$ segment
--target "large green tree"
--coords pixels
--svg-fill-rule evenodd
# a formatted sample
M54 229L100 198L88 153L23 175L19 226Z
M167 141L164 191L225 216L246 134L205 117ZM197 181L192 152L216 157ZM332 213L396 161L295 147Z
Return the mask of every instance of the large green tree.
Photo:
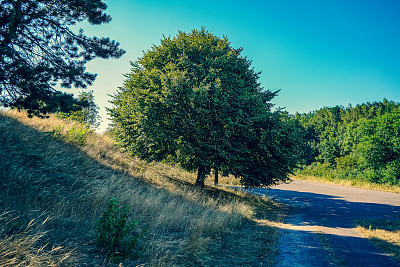
M25 108L29 113L38 114L50 111L67 111L74 104L80 103L69 94L63 94L53 88L58 82L63 87L68 88L72 86L80 88L84 88L95 80L96 75L85 71L85 64L96 57L105 58L119 58L124 52L117 43L108 38L88 37L81 30L75 34L69 27L85 20L92 24L100 24L107 23L112 19L104 12L108 6L101 0L1 0L0 5L0 104L4 106L11 106Z
M113 97L111 102L113 106L109 111L113 124L113 133L120 144L133 154L149 161L168 161L178 163L185 169L198 172L196 184L204 187L204 179L212 169L217 173L229 173L241 178L242 183L247 186L268 186L287 179L288 174L295 163L293 153L297 146L291 130L291 124L284 120L280 111L273 112L270 101L277 93L262 89L258 81L259 75L251 66L251 62L241 55L242 49L234 49L226 37L220 38L203 29L187 33L181 32L175 37L162 38L160 45L154 46L135 62L123 86Z

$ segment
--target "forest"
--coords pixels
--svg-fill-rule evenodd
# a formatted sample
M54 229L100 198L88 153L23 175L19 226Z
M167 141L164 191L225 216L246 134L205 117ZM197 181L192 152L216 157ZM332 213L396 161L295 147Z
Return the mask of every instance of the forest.
M316 111L305 114L290 115L291 119L296 121L302 135L303 141L302 155L300 155L300 165L295 174L341 179L359 180L372 183L396 185L400 184L400 103L384 99L383 101L368 103L345 107L339 106L322 108Z

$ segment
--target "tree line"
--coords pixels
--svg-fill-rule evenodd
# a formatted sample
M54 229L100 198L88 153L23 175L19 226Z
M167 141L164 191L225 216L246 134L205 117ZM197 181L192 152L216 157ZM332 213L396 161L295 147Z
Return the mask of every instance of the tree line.
M384 101L360 104L354 107L350 106L346 107L339 106L331 107L325 107L311 113L293 115L292 119L296 120L301 127L304 149L298 172L300 174L345 179L356 179L375 183L400 184L400 103L384 99Z

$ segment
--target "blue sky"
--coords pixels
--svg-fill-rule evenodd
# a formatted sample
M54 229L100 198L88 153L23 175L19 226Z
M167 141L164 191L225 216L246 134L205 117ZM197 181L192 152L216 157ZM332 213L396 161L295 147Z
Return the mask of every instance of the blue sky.
M227 36L234 48L242 47L244 56L251 60L256 71L262 72L259 80L262 86L273 91L281 89L279 95L271 101L278 107L284 107L291 113L305 113L327 106L359 104L369 101L379 101L385 98L391 100L400 101L400 18L400 1L339 0L323 1L288 0L274 1L155 1L113 0L106 2L108 6L107 12L113 19L109 24L93 26L86 23L79 25L90 36L107 36L119 42L126 53L121 59L105 60L97 59L87 64L87 71L98 74L98 78L89 90L93 90L96 102L101 108L100 114L104 119L99 131L104 130L108 123L104 106L110 106L108 94L113 94L124 81L123 74L128 73L130 69L129 61L134 61L154 45L158 45L163 35L174 36L179 30L186 31L203 27L217 36Z

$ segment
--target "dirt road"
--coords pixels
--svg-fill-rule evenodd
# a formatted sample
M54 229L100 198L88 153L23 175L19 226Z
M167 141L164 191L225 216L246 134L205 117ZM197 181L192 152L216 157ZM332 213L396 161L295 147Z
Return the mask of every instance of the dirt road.
M267 195L279 201L287 203L294 207L282 226L279 247L280 253L276 261L276 266L389 266L400 266L397 262L374 246L366 239L361 237L353 228L355 219L376 218L383 219L400 218L400 194L359 189L304 181L295 180L291 183L275 186L271 190L261 189L253 189L252 192L262 195Z

